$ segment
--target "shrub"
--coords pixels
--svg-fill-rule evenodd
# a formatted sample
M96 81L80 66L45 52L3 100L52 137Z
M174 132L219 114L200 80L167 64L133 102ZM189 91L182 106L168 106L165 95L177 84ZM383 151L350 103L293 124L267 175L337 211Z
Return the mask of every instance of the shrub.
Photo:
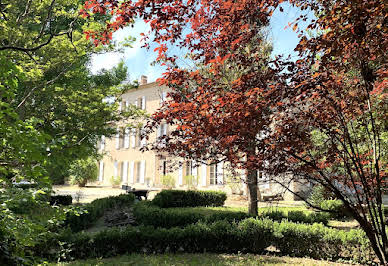
M313 224L314 223L322 223L327 226L330 216L328 213L320 212L316 212L294 211L290 211L287 213L277 210L273 210L275 211L268 211L261 214L262 217L265 217L270 219L274 221L281 221L285 219L292 222L301 223Z
M133 213L138 224L165 228L178 227L182 227L199 222L212 223L217 221L224 220L229 222L238 221L250 217L246 212L241 212L218 210L211 211L209 215L204 215L202 211L194 208L161 208L152 204L153 203L142 201L144 202L139 202L134 205Z
M214 191L196 191L188 190L190 191L176 190L163 190L155 196L152 202L156 205L162 208L175 207L186 207L209 206L222 206L227 198L226 193L222 192Z
M329 228L319 224L309 225L292 223L287 221L276 222L266 219L249 218L238 222L219 221L210 224L200 223L192 224L182 228L173 228L169 229L144 226L109 229L95 234L82 233L62 236L60 241L68 243L71 247L71 256L77 259L82 259L94 257L102 257L115 256L120 254L138 252L146 253L187 252L195 253L202 252L227 253L247 252L254 253L263 253L268 246L274 246L284 255L303 257L309 257L317 259L344 259L362 263L370 263L373 258L373 253L363 231L359 230L353 230L347 231Z
M188 189L192 190L195 189L198 183L198 177L193 175L188 175L184 177L186 185L187 185Z
M117 187L119 186L121 182L121 178L118 176L111 176L110 180L109 180L112 186L113 187Z
M88 182L97 180L98 170L97 163L94 158L89 157L89 158L81 160L77 160L73 162L69 169L70 181L71 184L76 184L80 187L84 187L87 183Z
M49 199L50 205L62 205L67 206L72 204L72 196L70 195L56 195L54 196L50 196L50 201Z
M319 207L323 201L330 199L332 195L321 185L315 185L312 190L311 194L308 200L313 205Z
M161 180L161 183L164 188L168 188L171 189L175 187L175 180L173 176L171 175L164 175L163 177L162 175L160 182Z
M90 203L85 205L83 208L79 209L79 212L71 213L66 219L66 224L70 227L73 232L77 232L85 229L89 227L94 223L103 215L106 210L111 209L115 207L126 206L133 204L135 198L133 194L129 193L130 194L122 194L118 196L112 196L95 200Z
M359 230L350 230L349 232L342 230L328 228L321 224L305 225L307 224L297 224L285 221L279 223L275 222L274 225L274 245L284 255L300 257L308 257L316 259L325 259L334 260L341 259L352 260L361 263L367 263L373 260L373 253L369 245L369 243L363 231Z
M105 230L93 235L93 234L80 233L76 234L62 236L61 241L66 242L72 247L71 256L77 259L82 259L94 257L104 257L115 256L121 254L137 252L152 253L177 252L187 252L194 253L203 252L228 253L235 253L242 251L260 253L272 243L272 229L270 221L254 220L249 220L239 224L220 221L210 224L199 223L190 225L184 228L173 228L169 229L161 228L156 229L148 226L128 227L121 229L117 228Z
M320 207L325 210L328 210L331 217L334 218L338 219L350 216L346 210L341 200L324 200L323 202L322 200Z

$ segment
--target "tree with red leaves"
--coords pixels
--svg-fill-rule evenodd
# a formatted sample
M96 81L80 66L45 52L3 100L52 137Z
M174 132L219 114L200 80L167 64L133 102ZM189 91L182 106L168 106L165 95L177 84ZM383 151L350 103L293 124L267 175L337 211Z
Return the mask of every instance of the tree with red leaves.
M292 0L287 2L314 12L316 18L307 29L317 35L310 37L301 31L301 40L296 49L302 58L296 62L283 62L278 58L270 62L260 54L260 32L263 25L267 25L271 15L282 1L243 0L239 1L201 1L197 0L181 1L136 1L94 0L86 2L83 14L88 17L92 12L112 12L116 19L108 24L105 32L90 32L86 34L103 43L109 41L112 32L132 22L135 17L140 17L150 24L155 37L151 40L158 44L159 59L169 68L160 82L173 88L170 101L154 116L154 126L161 121L166 121L178 127L167 139L163 149L183 157L219 160L228 160L234 165L252 172L261 168L275 175L286 172L293 173L296 179L313 181L324 186L343 202L346 209L357 220L369 239L372 247L381 263L386 264L388 260L388 247L382 198L386 189L388 137L387 132L387 96L388 72L387 67L388 33L387 2L376 0L332 0L328 1ZM177 56L168 53L172 45L187 49L195 63L203 66L204 70L180 68L177 62ZM231 70L239 75L231 75L224 70ZM253 176L249 181L256 182ZM251 205L250 212L256 209ZM288 72L283 69L288 65ZM293 28L297 28L297 20Z

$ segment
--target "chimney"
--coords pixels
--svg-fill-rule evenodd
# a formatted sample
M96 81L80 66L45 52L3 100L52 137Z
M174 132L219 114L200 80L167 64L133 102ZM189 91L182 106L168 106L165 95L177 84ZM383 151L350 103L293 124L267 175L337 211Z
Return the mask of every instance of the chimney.
M147 84L147 76L143 75L142 75L140 79L140 85L144 85Z

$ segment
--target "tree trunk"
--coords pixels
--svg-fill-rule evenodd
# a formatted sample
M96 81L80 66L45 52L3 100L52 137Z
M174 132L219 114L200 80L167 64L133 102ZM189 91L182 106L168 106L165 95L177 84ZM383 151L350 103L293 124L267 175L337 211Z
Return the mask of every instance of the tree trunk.
M257 183L258 175L256 170L246 170L247 182L248 202L249 200L248 212L250 215L257 216L258 214L258 195L257 191L258 187Z

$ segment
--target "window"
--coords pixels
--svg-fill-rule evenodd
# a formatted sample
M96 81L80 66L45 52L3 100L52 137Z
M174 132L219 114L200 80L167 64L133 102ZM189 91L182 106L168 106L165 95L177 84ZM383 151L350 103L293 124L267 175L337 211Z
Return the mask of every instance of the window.
M103 134L101 137L100 148L100 150L103 151L105 150L105 137Z
M167 175L167 161L165 157L161 156L159 159L159 171L160 175L164 176Z
M191 161L187 161L185 164L185 172L186 176L188 176L192 175L192 163Z
M101 182L103 181L104 173L104 163L105 162L101 161L99 163L99 181Z
M167 92L161 92L161 94L160 105L161 105L166 101L167 97Z
M217 183L217 164L214 164L210 165L210 185L216 185Z
M164 136L168 135L167 134L167 132L168 124L164 123L163 123L161 124L160 125L158 131L158 135L159 137Z
M136 129L136 134L135 132L136 136L135 134L136 142L136 147L141 147L141 141L140 130L138 129Z
M140 183L141 173L141 162L139 161L140 162L135 162L135 167L136 179L136 183Z

